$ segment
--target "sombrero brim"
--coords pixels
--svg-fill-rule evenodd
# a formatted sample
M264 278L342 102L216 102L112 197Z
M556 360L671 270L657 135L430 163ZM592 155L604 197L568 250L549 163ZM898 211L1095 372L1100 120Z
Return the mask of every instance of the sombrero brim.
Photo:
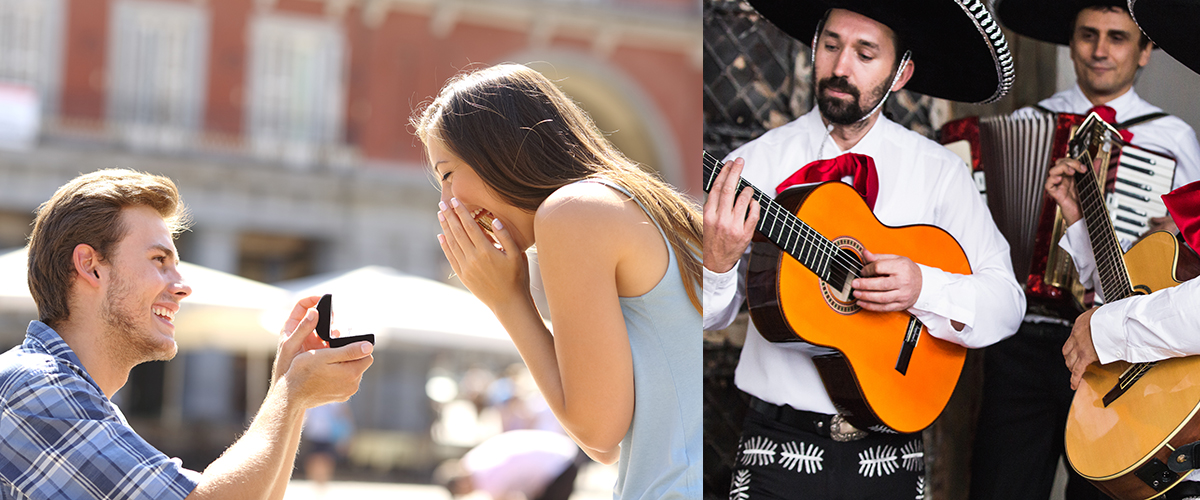
M1154 44L1193 71L1200 74L1200 51L1196 51L1198 37L1195 28L1200 21L1200 0L1129 0L1128 7L1135 21Z
M853 11L890 27L906 44L911 51L916 68L905 89L939 98L968 103L988 103L1002 98L1011 86L1014 78L1013 62L1006 39L984 4L979 0L750 0L750 4L763 16L782 30L806 45L811 43L816 26L830 8L838 8Z
M1093 6L1108 6L1126 8L1125 0L996 0L994 7L996 14L1002 25L1015 33L1041 41L1061 45L1069 45L1075 20L1080 10Z

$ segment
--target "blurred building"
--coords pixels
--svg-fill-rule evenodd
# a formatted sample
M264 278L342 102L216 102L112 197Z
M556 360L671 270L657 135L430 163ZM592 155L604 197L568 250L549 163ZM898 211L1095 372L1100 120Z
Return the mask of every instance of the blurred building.
M183 259L268 283L382 264L418 276L444 280L450 271L435 239L437 192L409 123L410 115L458 72L502 62L527 63L548 75L581 104L621 150L698 198L701 139L701 38L699 2L689 0L0 0L0 248L22 246L35 210L59 186L80 173L112 166L165 174L176 181L193 215L193 229L178 241ZM171 426L145 432L166 439L197 439L207 425L236 432L257 407L245 380L265 377L265 363L225 351L181 353L187 364L175 370L151 363L136 369L122 397L131 416L173 421ZM474 365L503 369L512 359L438 352L415 352L392 361L379 359L373 371L421 380L409 386L417 399L430 373L462 373ZM396 398L398 418L374 423L401 431L428 431L434 411ZM164 382L184 388L181 395L164 388ZM229 442L206 444L219 452Z

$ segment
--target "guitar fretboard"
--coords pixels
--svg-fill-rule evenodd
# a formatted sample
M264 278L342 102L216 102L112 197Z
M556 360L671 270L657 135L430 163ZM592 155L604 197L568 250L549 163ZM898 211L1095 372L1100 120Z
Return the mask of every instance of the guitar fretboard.
M748 187L753 191L752 197L760 206L760 218L756 226L758 232L774 243L827 283L844 283L847 278L859 278L862 265L852 254L837 247L834 243L754 186L739 178L735 195ZM704 151L704 164L703 187L705 192L710 192L717 176L723 168L723 162Z
M1110 218L1101 188L1092 169L1094 158L1092 151L1099 151L1100 143L1108 141L1105 136L1106 128L1102 123L1091 126L1085 120L1071 144L1071 155L1089 168L1087 172L1075 174L1075 182L1081 211L1085 221L1097 266L1105 301L1111 302L1131 296L1133 292L1131 281L1123 259L1123 251L1117 239L1117 235Z

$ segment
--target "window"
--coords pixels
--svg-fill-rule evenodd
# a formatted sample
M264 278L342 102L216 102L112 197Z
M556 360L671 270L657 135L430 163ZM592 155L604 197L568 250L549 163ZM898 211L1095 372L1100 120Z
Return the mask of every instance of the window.
M295 166L311 165L330 153L340 143L343 106L343 55L344 39L339 27L331 22L278 15L258 17L251 26L251 56L247 97L247 133L251 148L258 157L282 161Z
M63 30L63 0L0 0L0 83L32 88L38 93L43 114L51 114L56 110L59 91Z
M108 108L109 118L126 141L135 148L176 150L188 144L201 125L207 56L208 16L197 4L165 3L136 0L122 0L117 3L112 17L110 79Z

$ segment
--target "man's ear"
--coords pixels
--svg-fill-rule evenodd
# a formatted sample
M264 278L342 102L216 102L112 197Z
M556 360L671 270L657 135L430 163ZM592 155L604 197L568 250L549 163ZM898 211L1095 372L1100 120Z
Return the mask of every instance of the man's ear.
M895 85L892 86L891 91L896 92L902 89L912 77L916 63L911 59L906 62L905 66L901 71L900 76Z
M76 273L76 277L80 278L94 287L99 287L100 281L100 275L99 271L100 263L100 257L98 253L94 248L87 244L79 244L73 249L72 260Z

